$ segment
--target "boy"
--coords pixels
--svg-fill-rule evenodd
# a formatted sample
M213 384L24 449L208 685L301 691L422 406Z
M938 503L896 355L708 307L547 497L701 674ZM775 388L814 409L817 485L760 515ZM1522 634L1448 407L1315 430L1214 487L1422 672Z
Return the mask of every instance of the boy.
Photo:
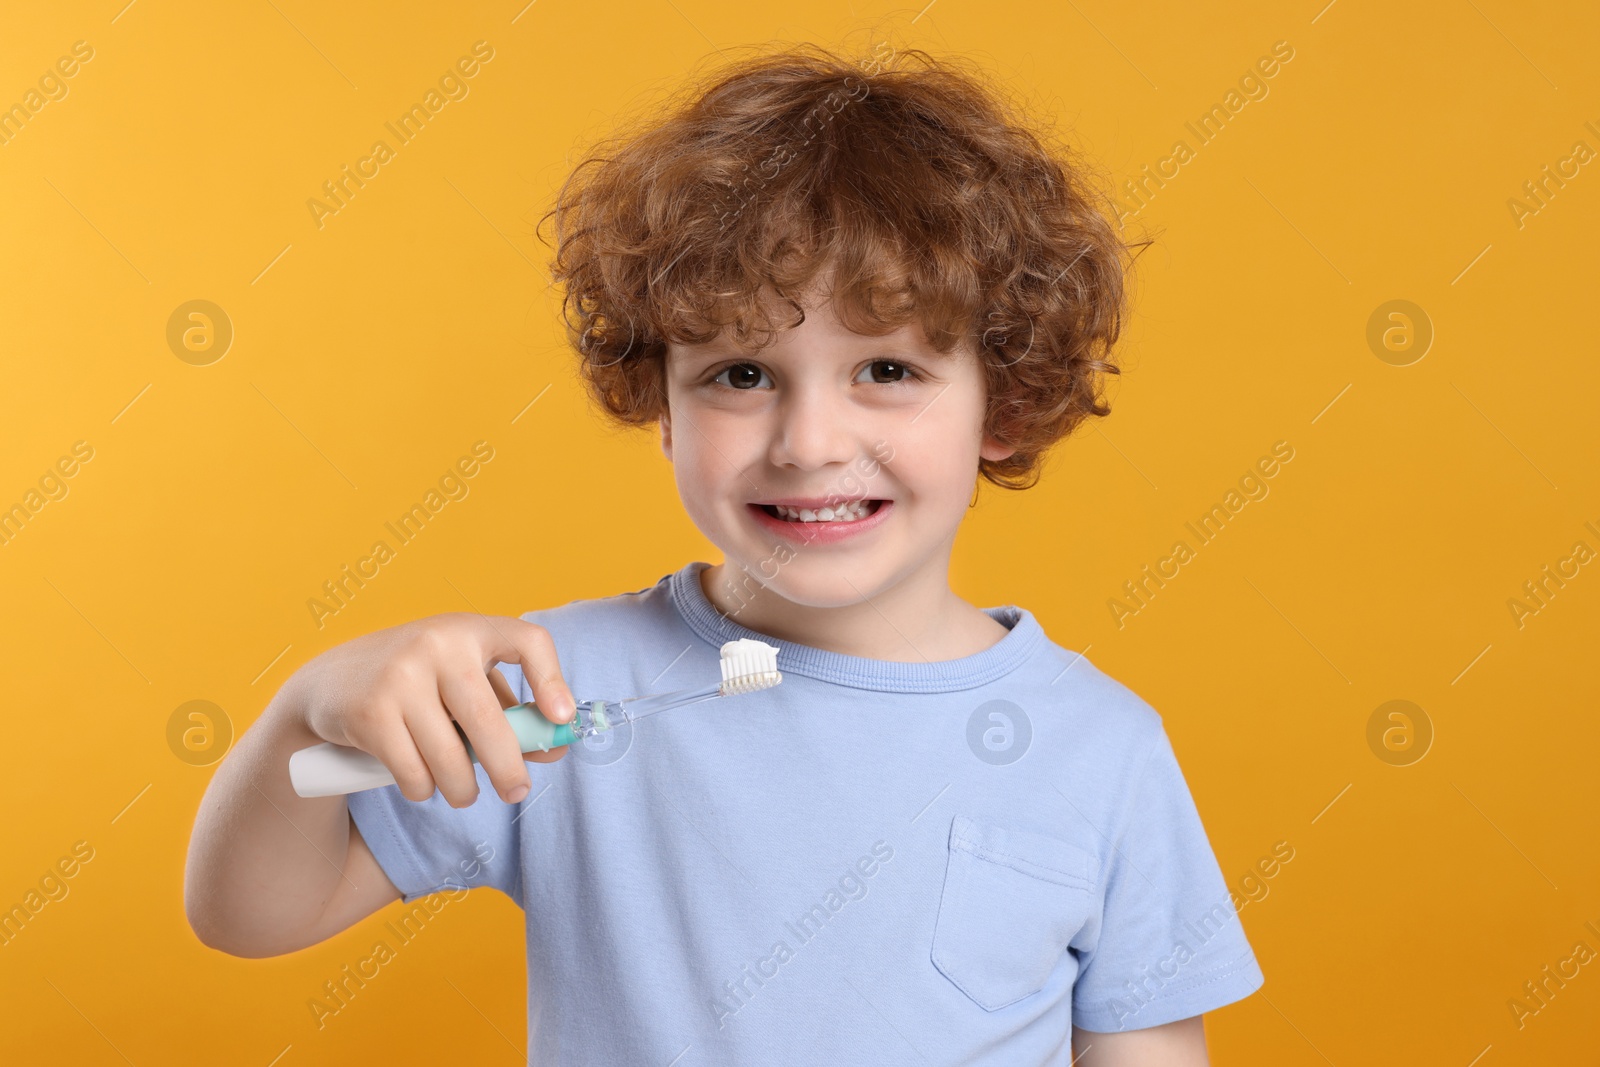
M202 941L237 956L273 956L319 942L387 904L459 887L493 886L526 910L530 1064L960 1064L1205 1065L1202 1013L1247 996L1263 981L1158 714L1130 691L1050 640L1026 608L971 606L948 586L952 545L978 479L1026 489L1049 448L1089 416L1109 413L1098 391L1124 310L1124 253L1099 200L969 73L918 52L854 63L809 46L736 64L662 120L620 139L576 169L553 209L569 329L591 394L619 422L657 425L687 514L727 558L688 564L645 589L505 618L442 615L356 638L302 665L223 763L203 802L190 851L185 904ZM781 686L664 714L612 735L609 748L522 754L500 709L532 698L557 722L571 719L574 693L610 700L715 681L721 643L743 636L778 645ZM394 772L397 785L336 798L299 799L287 783L289 753L323 739L373 752ZM484 762L468 762L453 717Z

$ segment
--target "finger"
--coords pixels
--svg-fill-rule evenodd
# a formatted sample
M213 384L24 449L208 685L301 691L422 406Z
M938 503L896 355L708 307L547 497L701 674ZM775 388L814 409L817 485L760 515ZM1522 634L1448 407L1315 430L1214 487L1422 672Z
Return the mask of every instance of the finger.
M407 707L404 716L405 722L440 791L452 807L465 807L474 803L479 793L476 774L461 738L436 691L434 701L419 701Z
M487 630L482 641L491 658L486 667L498 662L514 662L519 664L532 692L534 702L548 720L559 723L571 721L576 711L576 700L562 677L553 638L545 628L519 619L506 617L495 620L491 625L486 619Z
M445 674L439 678L439 688L446 707L465 733L501 800L512 804L525 796L531 784L528 772L520 756L520 745L488 674L499 675L499 669L491 667L487 673Z
M487 676L494 687L504 709L521 704L520 698L512 689L509 682L501 671L494 667L490 667L487 672ZM561 746L548 750L536 750L531 753L524 753L524 759L544 763L554 762L565 756L568 746Z
M569 745L554 747L546 751L523 752L524 760L545 763L552 763L558 761L567 753Z
M488 667L486 671L486 675L494 689L503 710L521 703L520 699L516 694L502 671L495 667Z
M419 802L429 799L436 791L436 782L411 733L397 712L386 720L390 725L375 737L351 737L358 747L379 759L394 777L403 796L412 801Z

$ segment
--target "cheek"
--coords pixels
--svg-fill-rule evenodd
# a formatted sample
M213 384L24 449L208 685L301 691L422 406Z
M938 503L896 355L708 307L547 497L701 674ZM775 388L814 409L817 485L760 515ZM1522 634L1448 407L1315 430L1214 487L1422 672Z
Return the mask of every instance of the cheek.
M895 450L895 458L890 464L909 481L913 479L925 486L947 485L954 495L970 494L970 486L963 486L964 476L957 477L958 472L972 471L975 477L980 456L983 411L974 401L965 397L940 409L956 390L952 389L926 409L921 416L890 438Z
M691 412L688 420L674 426L673 445L673 466L680 491L686 499L698 499L708 502L731 494L740 495L753 490L740 472L751 468L755 436L748 432L741 432L726 419L719 419L716 412Z
M716 487L715 467L709 464L703 442L692 444L686 441L681 444L675 443L674 473L681 495L685 501L704 501L715 495Z
M728 527L730 521L726 513L728 505L724 500L727 494L711 479L712 475L699 466L701 457L696 453L686 457L675 448L675 454L680 457L673 464L679 499L683 512L693 525L708 535Z

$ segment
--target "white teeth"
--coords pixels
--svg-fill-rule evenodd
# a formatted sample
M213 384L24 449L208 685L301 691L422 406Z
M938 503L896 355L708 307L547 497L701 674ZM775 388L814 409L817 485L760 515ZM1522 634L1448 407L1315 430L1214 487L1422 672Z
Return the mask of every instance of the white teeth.
M840 522L857 521L866 517L870 512L865 501L851 501L851 502L817 510L791 507L786 505L771 505L779 516L789 521L816 522Z

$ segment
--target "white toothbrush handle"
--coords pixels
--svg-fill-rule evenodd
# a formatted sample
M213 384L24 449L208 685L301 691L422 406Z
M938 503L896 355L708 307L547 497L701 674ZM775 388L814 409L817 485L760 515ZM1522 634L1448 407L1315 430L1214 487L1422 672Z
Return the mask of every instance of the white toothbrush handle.
M300 797L318 797L338 795L394 784L396 780L390 771L376 756L359 749L326 742L294 751L288 760L291 783Z

